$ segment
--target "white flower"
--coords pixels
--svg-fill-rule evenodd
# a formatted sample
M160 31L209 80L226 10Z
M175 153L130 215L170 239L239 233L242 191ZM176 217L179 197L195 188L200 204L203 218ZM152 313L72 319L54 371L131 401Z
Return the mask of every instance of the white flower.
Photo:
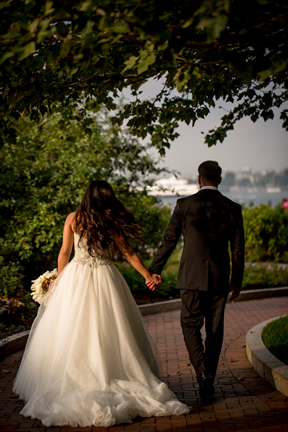
M49 284L57 278L57 270L56 268L51 271L47 271L37 279L32 281L33 283L31 287L31 291L32 291L31 295L33 299L34 300L40 304L42 303L43 299L43 297L47 294L48 290Z

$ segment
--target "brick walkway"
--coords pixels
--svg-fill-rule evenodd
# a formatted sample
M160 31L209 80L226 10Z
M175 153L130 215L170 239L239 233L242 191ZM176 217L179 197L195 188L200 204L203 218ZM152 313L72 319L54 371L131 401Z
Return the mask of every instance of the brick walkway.
M215 396L208 402L203 403L198 397L197 386L195 374L188 362L188 356L185 348L179 323L179 311L148 316L144 319L150 333L157 344L161 357L165 380L178 397L192 407L190 414L186 416L142 419L137 417L132 425L115 426L108 428L101 428L91 427L85 428L57 427L45 428L41 422L20 416L19 412L23 404L11 391L11 386L21 358L22 352L16 353L5 358L0 364L0 391L1 395L0 406L1 411L0 422L0 431L14 432L41 431L63 432L82 431L93 432L119 431L176 432L185 430L196 432L223 432L252 430L256 432L288 432L288 398L277 391L259 377L250 366L245 354L245 336L247 331L255 325L270 318L288 313L288 297L284 297L227 304L225 324L225 338L217 375Z

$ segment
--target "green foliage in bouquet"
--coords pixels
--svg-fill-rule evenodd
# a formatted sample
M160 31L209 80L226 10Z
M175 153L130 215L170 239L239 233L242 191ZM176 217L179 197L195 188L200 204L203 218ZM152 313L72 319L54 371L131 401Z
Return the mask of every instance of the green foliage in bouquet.
M260 205L260 206L242 210L243 214L246 246L246 261L271 261L284 262L288 263L288 212L286 212L279 206L272 208L268 205Z
M147 146L141 144L123 129L112 125L105 112L101 112L96 116L87 114L89 131L83 129L82 125L77 122L77 111L74 118L64 130L59 127L63 119L59 114L46 117L41 124L24 118L17 122L17 143L12 146L5 145L1 151L0 184L0 302L16 299L24 309L30 308L34 314L34 305L30 298L31 281L46 271L57 267L57 256L61 247L62 233L66 216L76 208L89 181L93 179L105 179L111 183L117 195L136 216L144 231L143 244L133 244L143 259L148 258L158 245L170 217L170 208L162 209L156 198L147 196L146 187L152 182L147 179L162 172L157 163L147 152ZM5 312L3 318L9 319L9 314ZM120 254L115 259L122 259Z

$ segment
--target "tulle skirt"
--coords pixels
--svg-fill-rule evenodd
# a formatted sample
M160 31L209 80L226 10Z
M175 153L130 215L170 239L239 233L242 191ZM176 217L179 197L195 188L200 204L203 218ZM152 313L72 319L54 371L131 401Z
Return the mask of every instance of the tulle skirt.
M71 261L65 268L61 275L60 281L47 305L39 307L38 314L33 324L20 367L15 380L13 390L26 403L20 414L39 419L46 426L61 426L65 425L78 426L108 426L121 423L129 423L136 417L180 415L189 412L189 407L179 402L164 382L159 381L157 366L138 308L123 277L112 263L91 267Z

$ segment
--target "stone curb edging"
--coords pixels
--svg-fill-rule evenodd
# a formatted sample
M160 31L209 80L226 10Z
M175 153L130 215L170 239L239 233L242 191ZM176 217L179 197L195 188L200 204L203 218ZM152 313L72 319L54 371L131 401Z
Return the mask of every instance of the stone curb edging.
M5 338L4 342L0 340L0 359L11 353L24 349L28 338L29 330ZM173 300L166 301L142 305L138 306L142 316L145 316L153 314L173 311L180 310L181 306L181 299L175 299ZM276 288L256 290L252 290L242 291L237 299L233 301L242 301L272 297L288 295L288 287L284 287L282 288Z
M158 313L168 312L178 310L180 310L181 306L181 300L180 298L178 299L171 300L160 302L158 302L141 305L138 306L140 312L141 312L142 316L145 316Z
M30 331L31 330L29 330L6 337L5 339L0 340L0 358L2 358L8 355L21 350L25 347Z
M234 302L251 300L282 296L288 295L288 287L283 287L279 288L269 288L254 290L246 290L241 292L238 298L234 300ZM154 303L143 305L139 305L139 309L142 315L144 316L152 314L165 312L179 310L181 309L181 298L172 300Z
M250 329L246 336L246 352L249 361L258 374L275 388L286 396L288 396L288 366L276 358L266 347L262 339L262 331L267 324L281 317L279 316L263 322Z
M234 302L260 299L283 296L288 295L288 287L279 287L275 288L268 288L252 290L246 290L241 292L239 297L238 298L233 301L236 301Z

